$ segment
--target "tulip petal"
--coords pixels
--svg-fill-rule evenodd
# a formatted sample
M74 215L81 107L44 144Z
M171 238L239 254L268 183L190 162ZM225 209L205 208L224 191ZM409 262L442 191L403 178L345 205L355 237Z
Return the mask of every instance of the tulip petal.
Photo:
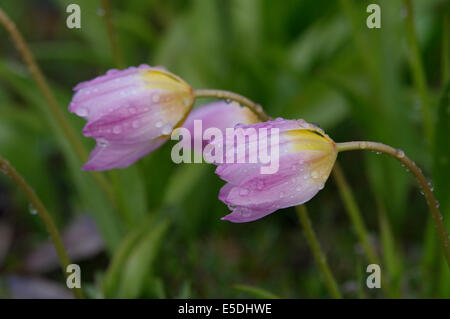
M165 143L167 139L157 139L151 143L147 141L133 144L122 144L118 143L104 144L101 142L94 148L89 157L89 161L83 166L83 170L93 170L100 171L118 168L125 168L144 156L155 150Z

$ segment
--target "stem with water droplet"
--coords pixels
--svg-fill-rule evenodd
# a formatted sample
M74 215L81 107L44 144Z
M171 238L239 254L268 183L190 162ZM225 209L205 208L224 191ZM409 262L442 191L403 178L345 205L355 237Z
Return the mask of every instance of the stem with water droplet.
M436 227L441 244L443 248L446 260L450 268L450 252L449 237L443 222L443 218L440 212L438 203L434 196L431 186L421 171L421 170L411 159L407 157L403 151L381 143L362 141L351 141L353 142L336 143L338 152L357 150L369 150L383 153L395 158L405 165L408 170L413 174L421 189L424 195Z
M264 111L260 105L243 96L233 92L223 90L209 89L199 89L194 92L196 98L203 97L211 97L221 99L228 99L233 100L244 106L248 107L251 110L263 121L267 121L271 119Z
M71 264L58 230L49 213L41 201L32 188L28 185L24 179L7 160L0 156L0 172L10 177L13 182L19 187L24 194L43 222L53 242L60 261L63 273L66 278L68 277L66 270L67 270L67 266ZM80 299L84 297L80 288L74 288L73 291L75 297Z

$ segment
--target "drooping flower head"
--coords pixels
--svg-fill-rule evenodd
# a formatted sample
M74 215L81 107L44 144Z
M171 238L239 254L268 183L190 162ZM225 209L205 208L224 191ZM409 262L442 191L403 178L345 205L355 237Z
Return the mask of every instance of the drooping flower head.
M261 174L261 163L219 163L216 172L227 184L220 190L219 199L227 205L233 212L221 219L233 222L249 222L263 217L279 209L302 204L308 201L313 197L323 188L337 157L336 144L319 128L302 120L291 120L277 119L277 120L249 125L243 128L253 128L257 130L261 128L277 128L279 133L278 140L279 168L274 174ZM225 144L233 143L235 139L226 139ZM268 137L260 136L256 137L260 140ZM246 145L246 150L252 149ZM229 147L238 147L236 144Z
M192 145L200 145L202 149L197 151L202 151L205 145L211 141L203 139L203 133L210 128L215 128L221 131L224 136L227 128L234 128L236 125L241 124L246 125L260 122L256 114L252 112L249 108L241 106L236 102L218 101L199 106L191 112L181 127L188 129L193 141ZM200 135L195 134L194 126L200 121L201 121L200 125L202 130Z
M138 67L131 67L124 70L110 70L104 75L89 81L78 84L74 89L75 93L69 107L70 111L86 119L87 123L83 130L83 135L96 139L97 145L90 155L89 160L83 167L84 170L106 170L116 168L124 168L156 149L166 142L174 128L182 124L191 109L194 102L193 89L179 77L159 67L151 67L147 65L142 65Z

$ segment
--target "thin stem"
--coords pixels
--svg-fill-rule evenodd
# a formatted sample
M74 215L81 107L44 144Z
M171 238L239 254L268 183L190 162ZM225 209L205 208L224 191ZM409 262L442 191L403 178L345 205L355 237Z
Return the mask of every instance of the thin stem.
M10 35L17 49L21 55L25 63L28 67L38 87L42 93L50 109L55 121L60 127L77 155L81 161L86 162L88 159L88 154L81 142L77 137L73 129L62 112L54 96L51 91L46 79L36 62L31 52L21 34L14 23L0 7L0 24L2 24ZM116 206L114 197L110 187L106 179L100 173L91 171L91 175L99 186L105 193L111 202Z
M415 86L419 94L422 106L422 111L425 134L427 137L429 145L431 145L433 134L433 127L430 107L431 105L428 93L428 90L426 82L426 78L421 59L418 41L414 23L413 8L412 0L405 0L407 14L406 21L406 27L409 45L411 52L410 59L411 69Z
M110 5L109 0L101 0L101 4L103 8L107 28L107 32L108 34L115 63L118 68L123 68L123 63L122 56L118 43L115 30L111 13L111 9Z
M57 254L59 258L64 276L68 278L66 270L71 263L69 259L60 235L56 226L47 210L32 188L28 185L24 179L7 160L0 156L0 172L10 177L13 182L18 186L27 198L32 206L37 211L37 215L41 218L54 244ZM74 288L73 293L76 298L84 298L80 288Z
M300 222L304 230L305 236L312 252L315 260L325 280L325 283L328 289L331 296L336 299L341 299L342 297L337 284L331 271L327 263L326 257L321 248L309 218L307 210L305 205L301 205L296 207L297 214Z
M442 52L442 84L445 85L449 79L450 72L450 68L449 55L450 45L449 43L450 33L449 15L446 11L443 15L443 25Z
M252 110L262 121L267 121L271 118L265 113L260 105L241 95L231 92L222 90L208 89L200 89L195 91L195 98L204 97L211 97L221 99L228 99L233 100L244 106L245 106Z
M353 193L338 162L336 162L332 171L332 174L338 188L339 193L346 209L346 211L352 223L357 236L358 237L368 261L372 264L380 264L380 260L373 246L370 241L369 233L363 220L362 215ZM386 295L393 297L390 287L389 282L383 282L382 289Z
M425 196L428 206L436 227L440 241L442 245L447 262L450 268L450 252L449 237L447 232L443 223L443 218L440 212L438 203L434 196L431 186L421 171L413 161L405 155L403 151L381 143L362 141L353 141L351 142L337 143L336 145L339 152L355 150L370 150L386 154L397 159L413 174L421 189L421 190Z
M332 174L336 182L340 194L346 208L346 210L352 222L363 248L369 262L373 264L379 264L379 259L375 251L370 242L369 235L367 229L361 216L362 216L353 194L350 187L347 182L344 176L340 166L337 162L332 170Z

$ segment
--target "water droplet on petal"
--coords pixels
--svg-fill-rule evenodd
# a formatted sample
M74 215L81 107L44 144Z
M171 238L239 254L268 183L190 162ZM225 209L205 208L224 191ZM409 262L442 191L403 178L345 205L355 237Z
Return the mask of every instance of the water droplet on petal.
M243 217L250 217L251 215L251 210L245 209L243 209L242 214Z
M98 139L97 142L98 145L102 147L104 147L108 146L108 142L106 140L102 139Z
M241 188L239 192L239 195L243 196L247 196L249 194L249 190L245 188Z
M185 106L189 106L191 104L191 100L189 98L185 97L184 99L183 97L183 103Z
M134 120L132 123L132 127L134 128L138 128L139 126L139 120Z
M162 129L162 134L166 135L171 133L173 129L173 127L169 124L167 124L163 126Z
M152 101L155 102L155 103L160 101L160 96L158 94L154 94L152 97Z
M114 134L120 134L122 131L121 127L118 125L116 126L114 126L113 131Z
M88 110L84 108L79 108L76 112L77 115L83 117L87 116L88 114Z
M264 187L264 181L260 180L258 180L256 184L256 188L259 190L262 190Z
M311 177L315 179L319 177L319 176L318 172L314 170L314 171L311 172Z

